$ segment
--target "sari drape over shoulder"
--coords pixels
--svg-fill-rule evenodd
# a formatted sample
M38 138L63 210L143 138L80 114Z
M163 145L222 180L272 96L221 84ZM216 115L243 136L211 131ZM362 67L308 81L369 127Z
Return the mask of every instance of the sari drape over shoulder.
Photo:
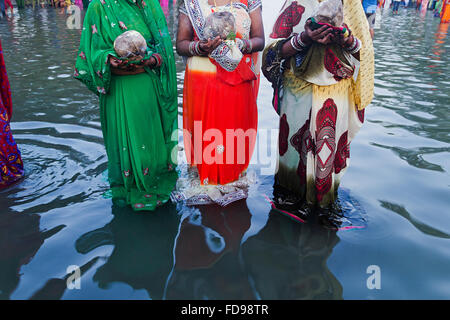
M12 115L12 103L10 85L6 70L3 53L2 45L0 39L0 189L8 186L20 179L24 174L23 163L21 158L21 154L13 137L11 132L10 123Z
M174 200L187 200L188 204L218 203L224 205L246 197L249 180L245 173L250 161L256 140L257 120L257 110L256 99L259 85L258 54L244 54L240 60L235 60L227 44L222 44L207 57L194 56L187 59L184 84L183 111L183 134L187 161L191 170L188 178L179 180L177 186L178 192L174 193ZM250 13L261 7L261 0L245 0L224 6L216 7L209 5L207 0L186 0L180 6L180 13L189 17L194 30L194 40L204 40L203 29L206 18L214 11L229 11L236 17L237 38L249 39L251 24Z
M175 62L173 54L173 48L163 12L157 0L93 0L90 4L85 17L75 71L74 77L84 83L90 90L99 95L101 123L108 157L108 175L114 199L123 199L136 210L153 210L158 206L168 201L177 179L172 153L177 143L176 133L177 125L177 95ZM162 59L162 65L155 69L146 68L146 72L134 75L112 75L108 59L109 55L117 57L113 47L114 39L127 30L135 30L141 33L147 42L148 55L159 54Z
M350 142L359 130L364 120L364 108L372 101L374 78L374 62L373 47L368 24L361 2L357 0L343 0L344 23L348 25L353 34L362 42L358 60L339 46L333 44L325 46L317 43L288 59L282 59L281 50L284 43L290 40L292 36L303 32L306 20L314 14L321 0L287 0L281 10L270 36L271 40L264 52L262 69L264 74L272 84L274 91L273 106L280 116L279 151L279 168L276 178L277 183L311 205L317 204L322 207L329 207L334 201L340 180L348 164Z

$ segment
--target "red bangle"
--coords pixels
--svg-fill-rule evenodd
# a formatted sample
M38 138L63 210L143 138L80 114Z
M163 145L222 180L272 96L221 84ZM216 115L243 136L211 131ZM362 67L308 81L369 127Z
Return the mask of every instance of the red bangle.
M196 48L197 53L199 56L203 56L207 55L207 52L202 49L200 45L200 41L197 41Z
M152 55L152 57L154 57L156 61L156 65L154 67L156 68L161 66L162 64L162 58L160 54L155 53L155 54Z

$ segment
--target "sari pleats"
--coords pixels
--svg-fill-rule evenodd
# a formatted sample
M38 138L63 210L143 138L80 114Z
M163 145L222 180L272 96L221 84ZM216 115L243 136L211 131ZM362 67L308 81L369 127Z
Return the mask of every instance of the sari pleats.
M100 102L103 133L109 161L108 165L109 179L113 193L113 198L123 199L136 210L151 210L169 200L171 192L176 182L177 175L173 168L172 161L170 157L172 151L176 146L176 141L170 141L171 137L164 134L164 130L161 120L161 114L165 112L161 107L155 94L155 80L153 75L146 73L136 75L124 76L113 76L111 80L110 94L103 96Z

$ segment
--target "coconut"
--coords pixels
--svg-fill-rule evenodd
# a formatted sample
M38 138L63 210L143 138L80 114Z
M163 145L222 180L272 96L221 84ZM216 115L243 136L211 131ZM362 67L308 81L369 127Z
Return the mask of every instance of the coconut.
M142 59L146 56L147 44L145 39L139 32L134 30L130 30L123 33L116 38L114 42L114 49L117 54L120 58L125 58L132 61L137 61Z
M218 36L222 39L226 40L230 33L236 33L235 19L234 15L230 12L226 11L220 12L215 12L211 14L206 18L205 23L204 30L204 34L207 39L213 39Z
M342 26L344 18L343 15L343 6L341 0L325 0L319 4L317 10L314 15L315 21L323 23L327 23L333 26L338 27Z

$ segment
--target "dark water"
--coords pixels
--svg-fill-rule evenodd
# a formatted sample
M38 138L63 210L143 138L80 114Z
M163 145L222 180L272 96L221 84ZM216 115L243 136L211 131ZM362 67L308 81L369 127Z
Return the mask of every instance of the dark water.
M107 159L103 145L96 97L71 77L80 34L80 30L67 30L65 14L53 9L25 10L15 12L14 18L0 20L0 32L13 93L14 113L12 128L25 162L26 179L0 194L0 299L56 298L71 299L338 299L450 299L449 129L450 71L448 25L441 25L431 14L421 17L412 10L402 10L399 16L385 15L375 37L376 63L376 85L374 102L366 111L366 122L351 146L351 164L342 182L339 197L345 215L343 226L357 228L332 231L313 223L298 223L271 209L264 195L271 196L273 175L260 175L247 201L238 202L224 209L212 206L196 209L169 205L151 214L136 214L128 209L114 207L105 193L108 189L106 178ZM264 80L260 88L259 107L260 128L278 128L277 116L271 107L271 88ZM81 266L81 290L66 290L67 268L71 265ZM368 290L366 269L372 265L380 266L381 274L381 289ZM266 0L264 12L267 33L282 2ZM173 29L175 17L173 11L166 8L169 24ZM262 149L272 144L272 158L276 156L274 141L268 138ZM180 86L182 89L183 63L178 59Z

